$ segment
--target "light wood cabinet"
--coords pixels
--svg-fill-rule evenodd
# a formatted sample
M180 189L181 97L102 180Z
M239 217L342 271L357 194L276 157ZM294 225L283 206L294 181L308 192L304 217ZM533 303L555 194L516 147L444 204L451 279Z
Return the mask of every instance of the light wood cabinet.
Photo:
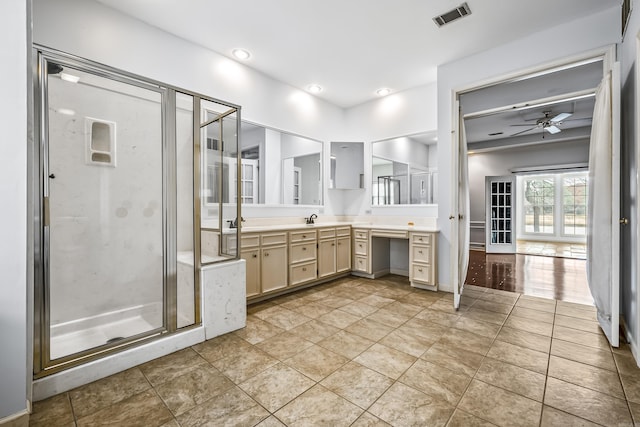
M262 255L261 264L261 274L262 292L268 292L284 288L288 286L287 269L288 262L287 257L287 245L275 245L273 246L262 247L261 251Z
M336 242L334 237L333 239L321 240L318 243L318 277L320 278L332 275L336 273Z
M257 247L252 249L243 249L241 252L241 258L246 260L246 294L248 298L261 294L261 274L260 251Z
M436 259L437 247L437 235L434 233L418 232L411 232L409 236L410 246L409 250L410 254L410 281L412 286L430 290L437 290L437 264Z
M261 294L261 278L260 247L259 242L260 236L257 234L243 234L241 238L242 247L241 250L240 257L246 261L246 292L248 298Z
M294 286L304 284L313 281L317 279L317 235L316 230L306 230L304 231L289 232L289 286Z
M336 272L339 273L349 271L351 268L351 236L336 237L337 247L337 251Z
M371 274L370 267L370 260L369 256L370 250L370 244L369 229L353 229L353 262L352 269L353 271L367 274Z
M246 285L248 298L254 297L270 291L284 288L288 285L287 268L288 262L286 233L268 233L266 234L247 234L242 236L242 241L241 258L246 261Z
M351 270L351 227L337 227L319 230L318 253L318 277L320 278Z

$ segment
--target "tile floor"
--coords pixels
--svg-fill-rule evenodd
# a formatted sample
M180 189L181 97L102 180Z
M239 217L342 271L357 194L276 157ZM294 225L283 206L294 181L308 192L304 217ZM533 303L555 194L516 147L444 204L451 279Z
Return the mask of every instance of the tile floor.
M517 294L500 290L467 286L459 312L452 310L452 294L413 290L404 277L388 276L378 281L349 277L250 307L247 327L34 404L31 425L54 426L122 425L127 426L388 426L550 426L633 425L633 419L640 421L640 373L627 347L612 350L596 325L593 307Z

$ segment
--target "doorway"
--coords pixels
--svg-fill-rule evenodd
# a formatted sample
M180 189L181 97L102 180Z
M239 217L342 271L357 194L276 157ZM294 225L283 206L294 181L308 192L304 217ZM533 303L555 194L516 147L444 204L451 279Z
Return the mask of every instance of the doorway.
M458 259L457 263L452 263L452 279L454 283L454 306L459 305L459 295L464 287L469 259L468 253L471 230L480 228L470 215L469 196L464 193L473 194L470 187L475 181L469 178L469 155L480 151L502 148L506 138L518 139L520 149L537 144L532 139L538 136L547 145L552 141L571 141L574 131L571 126L564 126L574 111L569 112L548 110L532 122L524 114L532 110L532 106L541 107L556 106L564 102L572 102L575 110L585 98L594 97L597 88L595 107L596 112L610 111L610 115L598 114L597 144L589 153L589 164L594 160L594 153L599 149L601 154L595 158L604 168L599 168L598 182L605 190L609 184L610 200L602 199L596 210L601 208L599 219L604 218L604 229L598 229L597 238L609 239L609 244L589 246L593 248L599 247L604 251L611 248L600 268L610 274L591 286L599 312L598 318L600 323L613 345L617 345L618 299L618 271L612 261L618 258L617 202L619 182L616 177L619 167L617 153L619 149L619 127L615 125L619 119L619 107L616 100L619 95L619 80L616 76L615 51L610 49L602 53L564 64L529 71L506 80L498 80L454 92L455 107L452 122L457 124L454 139L452 181L459 184L452 186L453 215L449 216L452 224L451 247L451 259ZM466 125L469 120L482 117L493 118L506 111L520 112L527 128L521 132L509 131L518 123L510 124L508 129L490 129L479 127L475 130L482 133L482 137L474 140L473 136L474 130ZM595 81L585 85L584 79L576 78L578 70L594 70ZM565 80L566 84L557 85L560 80ZM605 155L607 145L611 154ZM593 270L592 264L587 263L587 267ZM534 169L537 164L526 165Z

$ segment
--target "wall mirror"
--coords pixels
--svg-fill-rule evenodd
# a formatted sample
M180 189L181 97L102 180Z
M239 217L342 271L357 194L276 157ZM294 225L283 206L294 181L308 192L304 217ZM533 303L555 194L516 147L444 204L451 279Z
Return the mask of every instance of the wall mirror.
M330 169L329 189L357 189L364 188L364 143L360 142L331 142Z
M241 128L242 203L246 205L322 205L322 142L242 121Z
M437 168L437 133L434 131L372 142L372 180L371 184L372 206L378 206L416 204L416 205L437 204L438 173Z

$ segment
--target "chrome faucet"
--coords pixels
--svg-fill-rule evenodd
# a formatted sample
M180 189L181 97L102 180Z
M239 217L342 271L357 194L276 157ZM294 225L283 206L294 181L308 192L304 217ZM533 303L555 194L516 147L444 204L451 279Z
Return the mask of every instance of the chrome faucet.
M229 227L232 229L238 228L238 219L237 217L233 220L228 220L227 222L229 223ZM245 221L243 217L240 217L240 221L242 222L246 222Z
M306 222L307 225L311 225L315 223L314 220L318 218L316 214L312 214L307 218L305 218Z

